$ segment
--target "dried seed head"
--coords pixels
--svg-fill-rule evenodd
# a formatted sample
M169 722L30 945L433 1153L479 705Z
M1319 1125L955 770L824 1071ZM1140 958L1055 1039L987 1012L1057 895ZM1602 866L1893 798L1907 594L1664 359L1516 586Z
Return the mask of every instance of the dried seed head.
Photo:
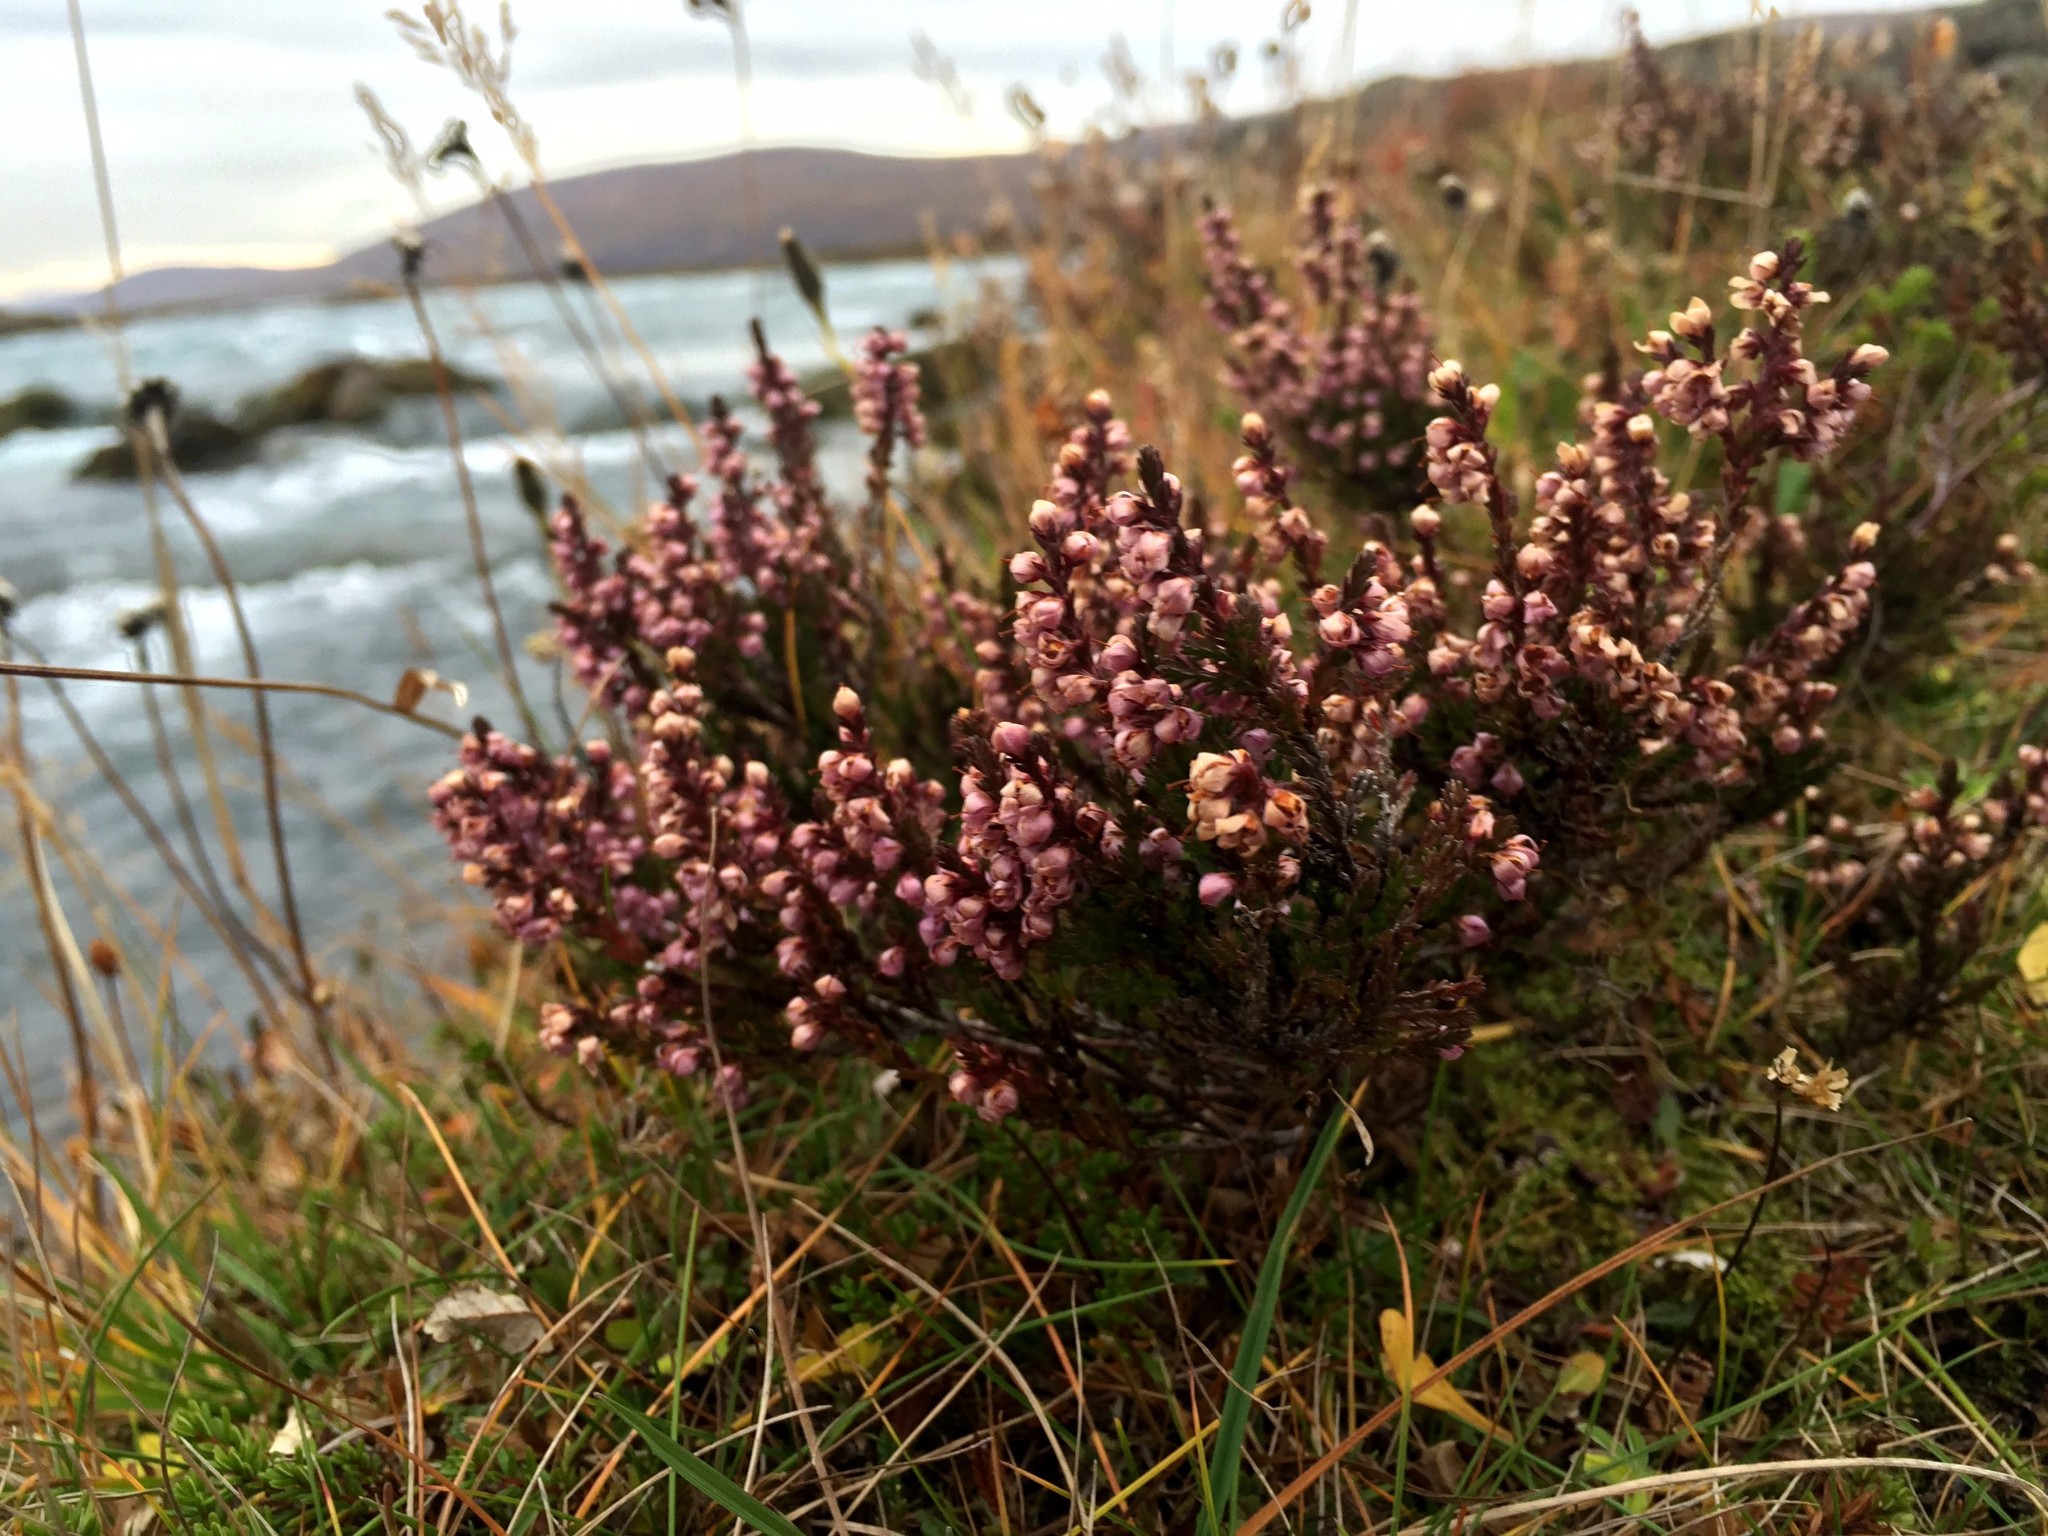
M1391 238L1384 230L1374 229L1366 240L1366 253L1377 287L1386 288L1398 273L1401 262L1399 253Z
M117 616L116 627L122 638L132 642L141 640L166 620L168 613L167 601L161 595L151 601L123 611Z

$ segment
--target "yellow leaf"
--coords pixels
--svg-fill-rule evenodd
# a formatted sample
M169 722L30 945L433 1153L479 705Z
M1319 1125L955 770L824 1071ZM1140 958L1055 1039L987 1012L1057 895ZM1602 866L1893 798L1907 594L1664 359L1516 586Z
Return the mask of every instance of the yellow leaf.
M2031 931L2019 950L2017 964L2029 1001L2037 1006L2048 1006L2048 922L2043 922Z
M697 1363L691 1374L698 1374L723 1362L732 1347L733 1333L729 1332L719 1336L704 1360ZM673 1352L665 1352L655 1361L654 1370L658 1375L673 1375L676 1363ZM689 1361L691 1355L686 1355L685 1364ZM799 1352L800 1361L804 1352ZM694 1349L689 1353L694 1356Z
M1411 1327L1403 1312L1388 1308L1381 1313L1380 1322L1384 1369L1400 1390L1411 1394L1415 1383L1433 1375L1437 1367L1428 1356L1414 1353ZM1448 1414L1474 1428L1512 1442L1512 1436L1480 1412L1447 1378L1412 1396L1416 1403Z
M838 1334L831 1351L804 1349L797 1352L796 1369L798 1379L802 1382L851 1374L864 1378L880 1364L885 1353L883 1334L885 1323L849 1326Z
M1597 1391L1604 1379L1606 1368L1605 1359L1600 1355L1586 1350L1572 1355L1560 1373L1557 1383L1558 1395L1569 1397L1586 1397Z
M883 1323L850 1326L838 1334L836 1341L850 1365L855 1371L864 1376L876 1369L883 1361L886 1351Z

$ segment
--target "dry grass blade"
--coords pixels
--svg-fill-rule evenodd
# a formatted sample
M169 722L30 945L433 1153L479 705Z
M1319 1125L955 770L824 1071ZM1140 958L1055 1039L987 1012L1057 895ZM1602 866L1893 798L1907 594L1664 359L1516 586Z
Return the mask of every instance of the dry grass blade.
M946 1294L907 1265L878 1249L865 1239L799 1200L793 1203L808 1216L829 1227L843 1240L848 1242L939 1305L988 1349L990 1355L1005 1369L1037 1420L1061 1473L1066 1492L1077 1510L1082 1504L1075 1478L1060 1437L1026 1375L979 1323Z
M1633 1495L1659 1492L1680 1488L1768 1478L1794 1478L1812 1473L1874 1471L1928 1471L2017 1487L2048 1517L2048 1492L2027 1479L2005 1471L1922 1458L1876 1456L1792 1459L1750 1464L1686 1469L1482 1509L1464 1509L1459 1517L1463 1529L1472 1530L1516 1520L1540 1518L1575 1508L1621 1501ZM1399 1536L1419 1536L1437 1523L1423 1520L1402 1528Z

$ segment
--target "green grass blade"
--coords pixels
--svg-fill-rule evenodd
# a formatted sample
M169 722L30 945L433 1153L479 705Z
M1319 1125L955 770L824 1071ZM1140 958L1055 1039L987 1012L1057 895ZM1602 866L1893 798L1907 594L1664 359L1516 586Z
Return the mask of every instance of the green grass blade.
M729 1513L735 1515L766 1536L804 1536L790 1520L772 1510L711 1465L676 1442L652 1419L608 1396L600 1399L638 1433L651 1450L682 1479Z
M1309 1199L1337 1145L1349 1116L1341 1104L1332 1114L1309 1155L1278 1224L1262 1266L1230 1378L1230 1388L1221 1415L1209 1466L1210 1507L1204 1528L1214 1536L1234 1526L1236 1497L1243 1445L1248 1430L1251 1405L1284 1278L1292 1237Z

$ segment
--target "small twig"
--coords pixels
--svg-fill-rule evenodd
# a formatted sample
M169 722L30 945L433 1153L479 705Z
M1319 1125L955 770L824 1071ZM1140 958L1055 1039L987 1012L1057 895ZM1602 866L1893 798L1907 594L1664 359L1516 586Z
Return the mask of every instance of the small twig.
M295 693L332 697L413 722L457 740L465 733L460 727L414 713L356 691L333 685L259 678L233 678L8 662L0 662L0 674L86 681L99 681L218 688L268 693Z

